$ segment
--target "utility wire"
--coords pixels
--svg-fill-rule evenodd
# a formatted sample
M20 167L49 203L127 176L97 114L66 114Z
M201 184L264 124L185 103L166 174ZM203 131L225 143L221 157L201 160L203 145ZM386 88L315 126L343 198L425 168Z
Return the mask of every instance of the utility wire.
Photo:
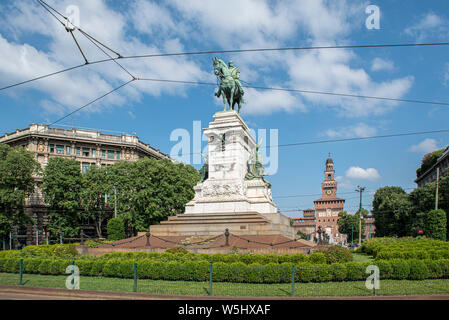
M87 107L97 101L116 91L125 86L133 81L135 81L135 79L132 79L128 81L113 89L97 98L78 108L64 116L53 122L47 125L49 126L53 125L59 122L73 114Z
M243 49L222 50L206 51L185 52L171 53L149 54L141 55L127 56L121 57L124 59L149 58L160 57L175 56L198 55L218 54L233 53L265 52L270 51L287 51L310 50L337 49L346 49L369 48L401 47L414 47L437 46L448 46L449 42L439 42L437 43L400 43L378 44L356 45L348 45L320 46L298 47L289 47L267 48Z
M309 94L313 94L328 95L346 97L359 98L368 99L383 100L399 102L404 102L426 104L440 105L449 106L449 103L441 102L429 101L410 99L403 99L387 97L372 96L360 95L344 93L339 93L320 91L297 89L284 88L276 87L270 87L256 86L242 85L242 87L249 88L264 90L284 91L291 92L295 92ZM197 85L211 85L216 86L216 83L210 82L181 81L181 80L158 79L150 78L142 78L139 80L148 81L162 82L173 83L188 84Z

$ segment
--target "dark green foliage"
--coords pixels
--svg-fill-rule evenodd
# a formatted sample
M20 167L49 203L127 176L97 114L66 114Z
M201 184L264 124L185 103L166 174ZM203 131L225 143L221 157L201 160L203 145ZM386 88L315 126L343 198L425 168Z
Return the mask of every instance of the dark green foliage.
M344 281L347 277L347 268L345 264L341 263L334 263L336 264L332 264L331 269L330 267L332 274L334 282L335 281Z
M45 202L50 206L48 214L49 221L47 226L52 234L57 236L58 232L63 232L65 236L78 236L80 231L79 226L79 210L81 201L82 179L79 162L75 160L57 157L58 158L50 158L47 165L44 170L43 177L42 191L44 195Z
M447 223L446 219L447 219L445 210L440 209L438 210L433 210L429 212L426 216L425 221L424 232L427 237L439 240L446 240L446 227Z
M325 264L326 262L326 257L324 253L322 252L315 252L310 255L308 260L312 263L317 264Z
M418 178L419 177L432 167L437 161L438 159L443 153L445 149L444 148L432 152L425 155L422 160L421 167L416 170L416 174Z
M394 259L389 262L393 270L392 275L392 279L401 280L407 279L409 277L410 273L410 264L406 261L404 260Z
M121 240L125 238L125 229L123 220L120 218L112 218L108 221L107 228L108 236L108 240L114 241Z
M339 218L337 221L338 225L338 229L341 234L347 235L349 243L352 239L353 236L355 242L357 238L358 240L359 230L359 220L360 212L358 211L353 215L349 214L345 211L339 212ZM365 235L365 222L364 217L366 217L369 212L365 209L362 209L362 218L361 222L362 232L362 239Z
M325 248L322 252L324 253L326 260L327 264L338 263L343 263L352 261L353 259L352 255L348 249L337 245L333 246L332 246Z
M205 281L209 280L209 271L210 263L204 260L194 261L153 261L149 259L142 259L138 261L121 259L77 259L74 264L79 268L81 276L101 276L116 277L132 279L134 274L134 263L137 263L138 277L142 279L166 280ZM213 264L213 282L263 283L291 283L292 263L287 263L278 264L274 263L261 264L255 263L247 265L241 262L231 263L218 262ZM381 279L435 279L449 277L449 260L405 260L377 260ZM295 266L295 282L361 281L367 278L366 268L370 263L357 263L352 262L344 264L318 264L302 263ZM24 273L50 274L57 275L71 274L72 261L68 259L54 259L24 258ZM0 258L0 272L19 273L20 258Z
M32 223L33 219L24 213L25 198L27 194L33 191L34 185L33 174L39 173L40 167L38 163L34 159L33 153L27 151L21 147L12 148L4 144L0 144L0 237L9 233L11 226L24 226L28 223Z
M409 234L409 225L411 220L411 216L413 212L413 205L408 196L402 188L398 187L385 187L377 190L374 196L372 213L375 219L376 237L397 236L401 237Z
M409 279L420 280L425 279L431 277L431 275L425 262L418 260L410 260L409 262L410 268L410 270Z

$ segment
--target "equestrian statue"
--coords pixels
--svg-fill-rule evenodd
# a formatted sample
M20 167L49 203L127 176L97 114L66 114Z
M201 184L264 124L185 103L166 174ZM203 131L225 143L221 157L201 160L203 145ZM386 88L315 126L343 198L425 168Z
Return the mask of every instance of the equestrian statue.
M242 86L240 82L240 73L239 69L234 66L232 61L229 62L227 66L223 60L213 57L214 73L220 79L220 83L217 92L215 92L215 96L219 97L222 96L224 105L224 112L228 103L230 110L234 110L234 105L237 104L238 106L238 112L240 115L241 106L244 102L243 98L244 92Z

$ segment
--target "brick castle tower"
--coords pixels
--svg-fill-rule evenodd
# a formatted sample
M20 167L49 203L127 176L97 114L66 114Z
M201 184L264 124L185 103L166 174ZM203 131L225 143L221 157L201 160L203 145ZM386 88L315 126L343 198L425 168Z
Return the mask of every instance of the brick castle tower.
M337 197L337 182L334 175L335 173L333 165L333 159L329 157L326 161L324 175L324 181L322 184L322 197L319 199L314 201L316 218L316 231L321 225L322 230L326 232L329 237L329 243L340 243L345 241L345 235L341 235L338 231L338 216L339 212L343 211L345 200Z

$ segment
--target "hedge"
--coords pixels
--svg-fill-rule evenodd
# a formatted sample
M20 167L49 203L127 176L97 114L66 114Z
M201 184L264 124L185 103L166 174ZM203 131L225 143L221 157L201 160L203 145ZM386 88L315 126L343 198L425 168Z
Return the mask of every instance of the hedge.
M129 278L134 278L134 263L137 263L138 277L142 279L164 280L205 281L209 279L210 262L204 260L198 261L156 261L149 259L134 260L128 259L100 259L96 260L76 260L75 265L79 268L81 276L99 276ZM292 262L262 264L258 263L246 264L242 262L227 263L223 262L215 262L213 266L213 282L263 283L291 283ZM432 260L428 259L423 260L411 259L394 259L390 260L380 260L375 263L380 268L380 279L412 279L416 280L427 279L449 278L449 259ZM371 263L362 263L348 262L350 263L320 264L302 263L295 265L295 282L361 281L367 279L366 267ZM51 259L23 258L24 273L33 273L59 275L66 274L67 267L71 266L72 261L67 259ZM13 273L19 273L20 258L0 258L0 272Z

